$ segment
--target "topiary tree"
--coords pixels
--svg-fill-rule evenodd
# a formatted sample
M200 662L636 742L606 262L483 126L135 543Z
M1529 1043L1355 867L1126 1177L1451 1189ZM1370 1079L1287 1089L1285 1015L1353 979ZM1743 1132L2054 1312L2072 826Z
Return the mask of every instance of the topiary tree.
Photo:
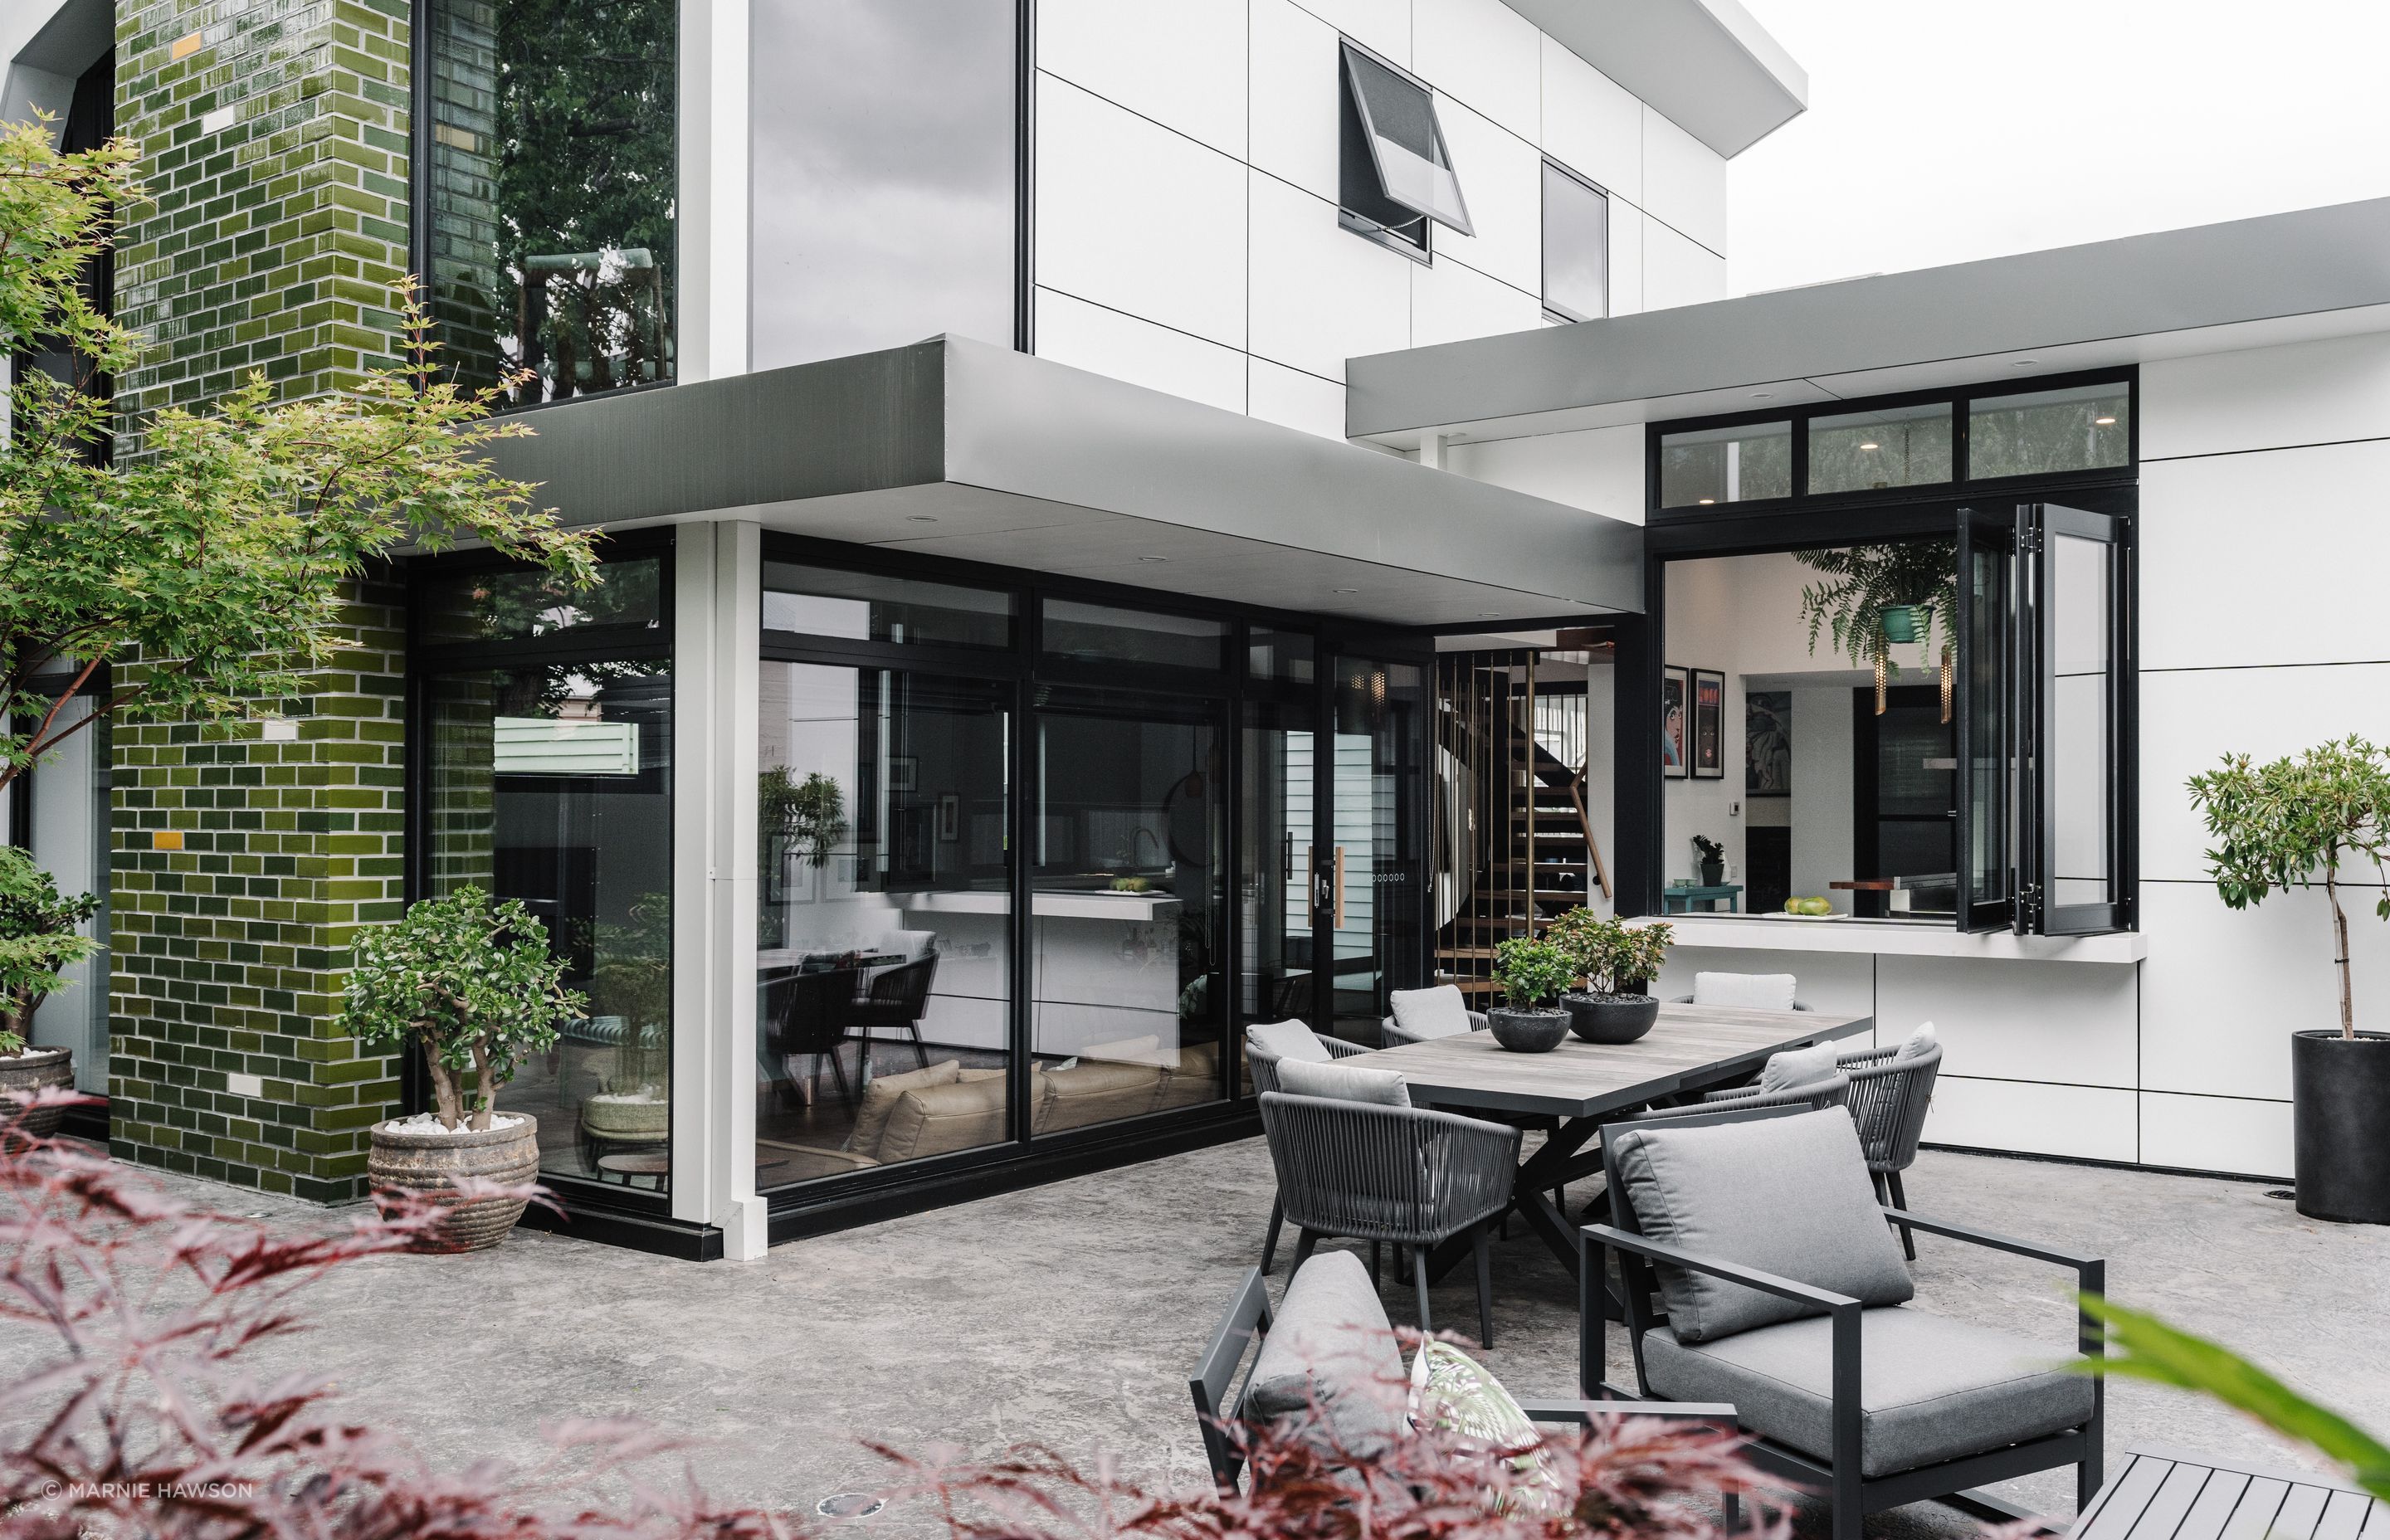
M495 901L480 887L467 884L438 899L417 903L397 924L366 930L358 942L342 1026L366 1044L416 1042L422 1050L431 1077L438 1118L445 1128L489 1129L496 1087L511 1079L521 1053L551 1046L563 1024L586 1015L586 999L562 985L567 961L554 954L546 930L522 902L511 899ZM474 1078L469 1102L463 1077L469 1071Z
M19 1053L25 1048L34 1009L61 984L60 970L99 950L97 942L75 931L97 912L99 899L88 893L72 898L62 897L52 877L36 866L22 849L0 845L0 1055Z
M2218 768L2189 778L2188 790L2218 844L2204 853L2222 901L2234 910L2254 907L2276 888L2312 887L2319 872L2331 905L2343 1038L2356 1037L2347 921L2339 889L2344 857L2370 861L2380 881L2390 845L2390 753L2355 734L2256 767L2246 754L2227 755ZM2390 920L2390 889L2375 905L2377 916Z

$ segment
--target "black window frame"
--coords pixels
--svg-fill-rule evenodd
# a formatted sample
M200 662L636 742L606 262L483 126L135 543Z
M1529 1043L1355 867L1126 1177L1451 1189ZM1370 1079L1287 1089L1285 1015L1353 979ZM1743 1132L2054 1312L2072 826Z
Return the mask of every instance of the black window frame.
M1646 430L1646 525L1775 518L1797 511L1831 512L1968 494L2018 494L2017 501L2032 501L2028 494L2047 489L2132 483L2138 481L2141 418L2138 366L2036 376L2015 380L1855 398L1841 398L1655 422ZM1972 478L1968 449L1972 403L2072 386L2123 384L2128 400L2127 456L2124 465L1992 478ZM1952 412L1952 478L1946 481L1819 494L1808 491L1810 421L1882 409L1947 403ZM1790 424L1791 495L1710 505L1664 505L1661 500L1663 437L1690 431L1780 422Z
M2011 566L2012 610L2001 640L2009 752L2036 773L2017 772L2006 802L2011 867L2006 894L1991 904L1970 904L1971 712L1966 705L1968 604L1962 581L1954 711L1960 767L1958 930L2008 930L2019 935L2073 936L2136 931L2139 918L2138 485L2139 415L2137 369L2095 371L1653 423L1647 430L1644 614L1621 624L1614 729L1618 899L1622 914L1660 914L1665 823L1658 720L1668 561L1765 554L1918 538L1956 539L1962 564L1972 544L1991 540L2012 565L2036 561L2038 552L2029 531L2044 507L2112 523L2118 554L2110 572L2108 838L2115 888L2106 914L2053 914L2042 900L2049 861L2047 769L2032 758L2050 708L2041 639L2052 621ZM1954 468L1963 478L1947 483L1773 499L1710 507L1662 509L1658 505L1659 445L1663 433L1750 422L1792 421L1796 488L1805 485L1807 418L1943 400L1954 404ZM1965 481L1966 404L1971 400L2090 383L2125 383L2130 391L2129 462L2125 466Z
M1416 75L1351 38L1340 35L1338 57L1339 182L1337 210L1340 227L1425 265L1433 265L1433 225L1442 219L1394 198L1386 187L1375 145L1377 135L1353 65L1356 58L1386 71L1420 93L1445 170L1453 176L1456 197L1462 199L1461 220L1467 225L1466 204L1434 108L1434 89Z
M1546 319L1567 323L1606 319L1611 315L1612 276L1609 248L1612 195L1606 187L1548 154L1542 157L1543 173L1559 174L1594 195L1603 205L1602 296L1604 304L1600 315L1582 315L1552 301L1549 290L1549 272L1544 261L1549 228L1549 176L1539 175L1539 299Z

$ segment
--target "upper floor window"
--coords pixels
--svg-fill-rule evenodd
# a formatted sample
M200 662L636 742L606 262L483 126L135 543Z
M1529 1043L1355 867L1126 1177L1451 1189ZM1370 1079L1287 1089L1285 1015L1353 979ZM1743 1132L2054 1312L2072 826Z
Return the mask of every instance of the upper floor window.
M465 383L482 385L525 374L506 389L521 404L671 379L675 375L677 0L430 0L430 57L418 104L427 143L418 162L427 166L425 264L449 365Z
M1433 220L1467 236L1474 234L1428 87L1348 42L1343 45L1341 76L1340 224L1413 255L1429 250L1427 222Z
M752 341L754 366L766 368L894 347L954 332L1009 348L1017 344L1020 124L1017 0L754 0L752 14Z
M1543 164L1542 200L1543 305L1548 314L1572 322L1605 318L1608 312L1607 233L1608 199L1602 192L1554 162Z

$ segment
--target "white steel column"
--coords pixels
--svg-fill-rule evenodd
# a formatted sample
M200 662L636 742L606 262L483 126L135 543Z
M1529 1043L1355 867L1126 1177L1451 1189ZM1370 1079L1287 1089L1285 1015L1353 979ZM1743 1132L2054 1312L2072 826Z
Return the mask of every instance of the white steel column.
M681 6L677 246L680 267L675 362L678 379L690 382L743 374L749 369L750 240L749 0L687 0Z
M714 1225L724 1232L725 1255L734 1260L757 1260L766 1249L765 1205L754 1190L755 1040L755 805L760 614L760 530L750 522L682 526L675 557L675 1068L673 1216Z

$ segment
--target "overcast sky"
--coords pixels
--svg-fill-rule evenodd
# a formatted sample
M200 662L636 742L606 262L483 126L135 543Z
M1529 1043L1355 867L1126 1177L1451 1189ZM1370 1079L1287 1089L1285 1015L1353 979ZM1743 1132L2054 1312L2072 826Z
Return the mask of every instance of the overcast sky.
M1809 71L1809 110L1730 162L1729 292L1743 293L1881 271L1897 271L2390 194L2390 4L2383 0L2281 0L2229 6L2210 0L1745 0L1751 11Z

